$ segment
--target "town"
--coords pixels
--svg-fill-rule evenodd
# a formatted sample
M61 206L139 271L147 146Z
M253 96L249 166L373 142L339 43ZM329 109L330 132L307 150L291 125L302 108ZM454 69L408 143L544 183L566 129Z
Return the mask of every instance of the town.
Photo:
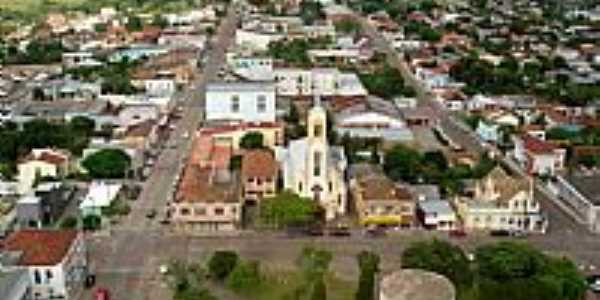
M2 0L0 6L0 298L4 300L172 300L410 300L600 299L600 112L600 4L594 1L490 0L55 0Z

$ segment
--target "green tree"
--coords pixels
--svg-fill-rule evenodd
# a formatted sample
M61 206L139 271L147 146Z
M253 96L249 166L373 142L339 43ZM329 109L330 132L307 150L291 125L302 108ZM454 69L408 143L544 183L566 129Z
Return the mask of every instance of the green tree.
M143 23L140 17L136 16L129 16L125 27L126 27L128 31L141 31L143 28Z
M336 27L336 32L339 32L347 34L355 34L359 32L361 28L359 23L353 20L349 19L344 19L342 20L334 23L335 29Z
M263 141L264 138L261 132L252 131L247 133L241 138L240 143L240 147L244 149L259 149L263 147L264 146Z
M233 290L237 292L244 292L251 291L259 286L261 283L260 264L256 261L239 261L235 267L229 275L226 282L228 287Z
M374 300L375 282L375 276L378 271L379 273L379 263L380 261L379 256L372 252L366 251L361 251L357 257L358 262L360 271L359 281L358 283L359 285L355 295L355 300Z
M131 161L129 156L122 150L118 149L103 149L90 155L83 160L82 166L87 170L91 177L96 178L109 179L124 178L126 175L129 169Z
M402 180L410 182L415 182L420 174L420 165L421 157L418 152L403 145L397 145L385 153L384 158L384 170L389 177L394 180Z
M316 280L322 279L328 270L330 264L333 257L331 252L321 249L310 247L306 247L302 250L301 254L297 260L297 264L301 270L304 278L308 282L313 282Z
M78 219L77 218L73 216L70 216L63 219L60 224L60 228L63 229L73 229L77 228L78 223Z
M93 231L97 230L101 228L101 217L96 215L91 214L84 217L82 221L84 230Z
M310 300L326 300L327 298L327 292L325 282L323 278L319 278L312 283L310 291L310 294L308 298Z
M210 275L219 280L224 280L234 269L238 263L239 259L238 254L232 251L216 251L212 256L209 261L208 266Z
M263 199L260 204L260 220L266 225L280 228L286 226L305 224L315 221L315 215L317 212L317 205L310 199L306 198L302 198L290 191L286 190L273 197Z
M402 267L407 268L414 268L426 270L441 274L450 279L458 288L470 286L474 277L468 260L465 254L460 248L445 241L435 239L429 242L424 241L411 244L402 254Z
M168 26L168 22L166 18L165 18L159 14L155 15L154 16L151 24L154 26L161 27L159 28L164 28Z

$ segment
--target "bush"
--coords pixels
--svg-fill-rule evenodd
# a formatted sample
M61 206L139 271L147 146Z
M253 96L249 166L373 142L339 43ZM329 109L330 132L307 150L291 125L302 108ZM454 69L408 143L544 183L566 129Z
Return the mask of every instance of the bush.
M236 252L230 251L216 251L212 256L209 262L208 266L210 275L219 280L224 280L234 269L238 263L239 258Z
M99 230L101 227L101 217L96 215L88 215L83 218L83 229L86 230L92 231Z
M62 229L73 229L77 228L78 223L78 219L76 217L72 216L69 216L62 220L60 227Z
M240 261L229 275L227 278L227 286L233 290L237 292L249 291L258 286L261 282L260 267L258 261Z

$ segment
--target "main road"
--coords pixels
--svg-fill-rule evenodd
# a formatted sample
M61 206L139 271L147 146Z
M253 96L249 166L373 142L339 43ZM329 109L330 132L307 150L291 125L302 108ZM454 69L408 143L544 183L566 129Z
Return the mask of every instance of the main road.
M178 120L165 149L161 153L149 178L145 183L138 199L134 202L130 215L109 229L104 231L106 235L98 234L88 237L92 270L97 274L98 285L108 287L113 294L113 299L129 300L166 299L164 295L150 293L151 280L157 255L164 247L169 248L170 240L163 238L169 232L155 219L146 218L147 213L154 210L158 212L157 218L161 218L167 204L172 199L181 170L184 165L192 145L192 137L203 117L205 83L214 80L219 68L224 64L226 48L232 41L238 18L234 7L229 8L226 15L221 21L215 36L209 41L205 53L206 59L201 72L187 90L176 100L182 107L182 118ZM82 300L91 295L84 293Z

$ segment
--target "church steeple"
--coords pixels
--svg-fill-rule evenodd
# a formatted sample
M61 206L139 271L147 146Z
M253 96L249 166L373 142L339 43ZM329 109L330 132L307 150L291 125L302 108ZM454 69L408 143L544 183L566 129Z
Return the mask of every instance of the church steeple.
M307 123L308 137L311 143L326 143L327 119L326 121L327 115L325 109L321 106L321 102L320 98L317 94L314 99L313 107L309 111Z

